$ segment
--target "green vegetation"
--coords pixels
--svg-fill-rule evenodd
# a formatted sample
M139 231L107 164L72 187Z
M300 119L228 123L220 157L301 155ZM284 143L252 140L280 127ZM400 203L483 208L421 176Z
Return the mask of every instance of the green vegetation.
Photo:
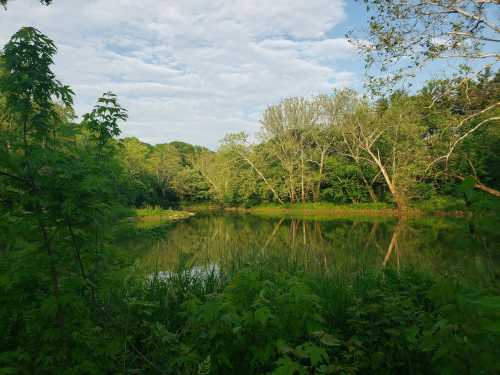
M134 210L135 217L129 218L134 220L129 222L125 233L118 234L117 237L122 238L137 238L147 234L164 235L166 229L172 224L178 221L187 219L195 214L186 211L166 210L156 207L154 208L146 208ZM124 227L119 229L124 232Z
M0 374L236 374L422 374L494 374L500 372L500 300L497 279L500 170L500 75L486 62L476 74L468 67L457 77L433 80L412 91L396 90L370 98L347 89L309 98L286 98L263 111L260 142L251 145L246 134L228 134L217 151L178 142L151 146L133 138L120 139L120 124L128 119L115 94L106 91L91 111L78 120L73 109L73 90L56 79L52 66L57 49L53 41L33 27L24 27L14 34L0 54L0 348ZM372 19L367 64L411 56L413 65L445 56L449 49L434 43L436 29L447 33L458 56L484 61L485 42L498 42L498 27L492 27L483 10L496 2L470 1L463 10L456 1L413 2L365 1L377 14ZM183 223L192 213L171 210L181 205L240 206L255 212L281 216L280 220L257 218L242 222L194 217ZM192 248L162 268L158 256L146 265L134 262L144 255L135 240L155 241L160 237L168 243L167 257L176 257L175 249ZM318 221L288 221L282 216L322 216L322 212L347 216L379 215L381 220L356 220L330 223L324 237ZM467 211L464 221L419 217L410 223L407 213L414 206L426 211ZM454 21L443 29L435 28L443 11ZM190 264L189 259L205 256L204 262ZM408 19L419 28L406 31ZM401 266L403 256L415 262ZM413 36L422 35L415 49Z
M498 201L500 159L495 155L499 155L500 134L497 126L483 127L475 131L474 137L464 139L451 150L447 149L453 142L450 126L458 126L476 111L495 102L500 97L499 74L493 75L487 72L476 80L470 80L466 92L451 81L431 81L415 95L398 92L372 103L351 91L340 91L310 99L291 98L267 109L263 116L262 143L249 144L245 134L228 135L217 152L199 148L181 152L171 145L150 146L133 139L122 140L121 158L130 177L129 203L137 205L150 204L167 207L179 205L180 201L211 202L221 206L252 206L273 203L284 205L328 202L340 205L379 202L394 204L403 211L410 206L425 206L426 201L435 202L450 201L449 206L458 206L454 201L463 202L465 194L468 201L459 208L465 210L478 199ZM497 114L493 107L485 118L474 120L478 123ZM447 96L436 98L434 92L447 90ZM461 102L464 95L474 98L468 103Z
M243 209L236 209L237 212L248 212L259 216L280 217L307 218L316 220L320 219L337 218L356 218L367 217L371 218L384 217L396 217L398 213L391 204L383 203L362 203L343 205L326 202L316 202L318 203L292 204L283 205L271 204L265 204ZM412 210L406 214L418 214L420 211Z
M450 127L459 126L481 108L495 105L500 96L499 73L493 75L488 71L476 80L470 78L466 91L452 81L431 81L414 96L400 91L371 103L348 89L310 99L288 98L264 112L261 144L249 144L245 134L228 135L216 152L179 143L151 146L129 138L120 141L120 158L126 172L127 203L138 206L149 204L165 207L206 203L229 207L248 207L272 203L281 204L334 203L339 205L383 202L404 210L411 206L426 206L432 210L432 202L440 203L436 210L450 210L454 205L459 210L466 210L477 200L498 201L500 183L499 126L481 127L475 130L474 137L466 137L455 145ZM478 115L478 119L469 119L478 125L498 114L493 106L486 115ZM436 92L446 91L446 96L436 97ZM471 98L470 102L461 101L465 95ZM445 208L441 203L445 200L449 202Z
M241 269L233 275L217 275L212 272L203 277L184 269L164 279L157 277L134 293L135 302L148 305L148 324L139 316L129 316L127 321L138 322L130 331L137 333L136 342L163 371L174 373L256 374L400 373L425 373L432 367L436 373L492 373L498 370L498 331L497 327L499 300L485 292L473 291L449 281L438 282L425 276L406 271L399 274L389 271L379 274L361 273L348 280L333 276L321 276L300 272L281 271L262 265L255 265Z
M184 211L168 210L162 209L158 207L145 207L147 208L135 209L134 212L136 216L139 220L149 220L168 221L170 222L184 219L189 217L193 215L192 213Z

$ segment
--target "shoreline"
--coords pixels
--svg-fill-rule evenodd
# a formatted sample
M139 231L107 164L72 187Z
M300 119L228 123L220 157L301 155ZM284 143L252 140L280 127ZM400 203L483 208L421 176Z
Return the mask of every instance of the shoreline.
M412 207L402 211L390 206L371 207L368 205L355 205L351 206L339 205L331 205L315 207L314 205L293 205L288 207L272 206L259 206L247 208L241 207L226 207L223 211L247 213L262 216L296 216L308 218L312 218L316 217L321 218L329 218L370 217L388 218L409 217L435 216L440 217L466 217L467 213L459 210L447 211L442 210L430 211Z

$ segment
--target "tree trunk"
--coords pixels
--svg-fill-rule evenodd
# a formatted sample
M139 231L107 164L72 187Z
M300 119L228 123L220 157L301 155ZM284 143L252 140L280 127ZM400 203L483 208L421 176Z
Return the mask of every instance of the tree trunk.
M361 173L360 171L362 179L369 194L371 199L375 204L378 200L377 197L374 191L372 186L367 180L362 171Z
M321 155L319 167L319 171L318 182L315 193L314 192L313 201L315 202L319 201L321 190L321 186L323 175L324 164L325 154L326 152L323 150L321 153Z
M500 191L497 190L489 187L479 182L476 182L474 186L474 188L485 192L489 194L500 198ZM462 181L466 180L465 179L463 176L455 175L452 176Z
M293 176L289 171L289 180L290 188L289 186L290 194L290 202L293 203L294 203L296 199L295 198L295 187L293 181Z
M404 211L407 207L406 200L402 194L398 190L394 182L390 177L386 169L382 163L379 157L373 153L371 149L367 147L366 150L371 157L379 168L390 191L396 204L398 211Z
M304 168L305 168L304 163L304 151L302 147L301 154L301 197L302 203L305 203L306 199L305 193Z

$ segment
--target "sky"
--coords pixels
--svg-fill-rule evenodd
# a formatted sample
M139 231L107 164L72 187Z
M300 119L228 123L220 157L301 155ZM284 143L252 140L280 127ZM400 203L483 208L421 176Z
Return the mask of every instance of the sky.
M360 2L337 0L105 0L54 0L49 8L34 0L11 0L7 11L0 10L0 46L4 45L21 26L34 26L53 40L58 47L54 70L58 78L75 90L75 109L78 115L89 112L102 92L111 91L117 94L120 102L129 111L129 120L121 126L124 136L133 136L152 144L165 143L178 140L215 149L225 134L244 131L254 136L259 131L261 114L266 107L290 96L309 96L329 92L333 89L343 87L361 88L363 80L363 59L344 37L345 33L352 29L358 30L366 25L366 16Z

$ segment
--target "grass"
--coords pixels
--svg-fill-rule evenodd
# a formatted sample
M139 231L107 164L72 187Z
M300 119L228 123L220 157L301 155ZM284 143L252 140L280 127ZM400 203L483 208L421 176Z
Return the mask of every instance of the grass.
M195 214L191 212L165 209L158 207L147 207L143 208L130 210L130 214L127 219L116 226L114 236L116 238L115 243L120 243L121 241L136 240L141 238L154 237L159 237L163 236L167 228L174 223L187 219L195 215Z
M270 217L280 217L295 218L317 220L322 220L332 218L347 218L358 219L378 217L381 218L387 218L396 216L397 212L392 205L385 203L363 203L346 205L342 205L326 202L318 202L316 203L302 203L282 205L272 204L268 204L242 209L238 208L236 211L248 212L256 215Z
M372 203L338 204L330 202L316 202L314 203L298 203L281 205L276 203L268 203L246 208L242 207L234 207L226 208L227 211L234 211L247 212L261 216L278 217L282 216L291 218L312 219L345 218L351 219L362 218L385 217L393 217L398 216L398 212L395 206L389 203ZM471 213L475 215L484 214L491 214L499 211L500 206L498 199L493 198L479 193L472 203L467 207L464 199L455 197L445 196L435 196L428 200L416 202L412 202L405 212L406 216L419 216L423 215L440 216L452 216L461 217Z
M190 217L194 215L193 213L185 211L174 210L168 209L162 209L158 207L145 207L147 208L135 209L134 211L135 217L140 221L151 221L170 222L182 220Z
M183 210L191 212L208 211L218 211L222 209L221 205L219 204L209 202L203 203L182 202L180 206Z
M386 203L379 202L377 203L367 203L345 204L338 204L330 202L311 202L307 203L298 203L281 205L273 203L259 205L254 208L276 208L299 209L332 209L347 210L370 209L392 209L395 207L393 205Z

